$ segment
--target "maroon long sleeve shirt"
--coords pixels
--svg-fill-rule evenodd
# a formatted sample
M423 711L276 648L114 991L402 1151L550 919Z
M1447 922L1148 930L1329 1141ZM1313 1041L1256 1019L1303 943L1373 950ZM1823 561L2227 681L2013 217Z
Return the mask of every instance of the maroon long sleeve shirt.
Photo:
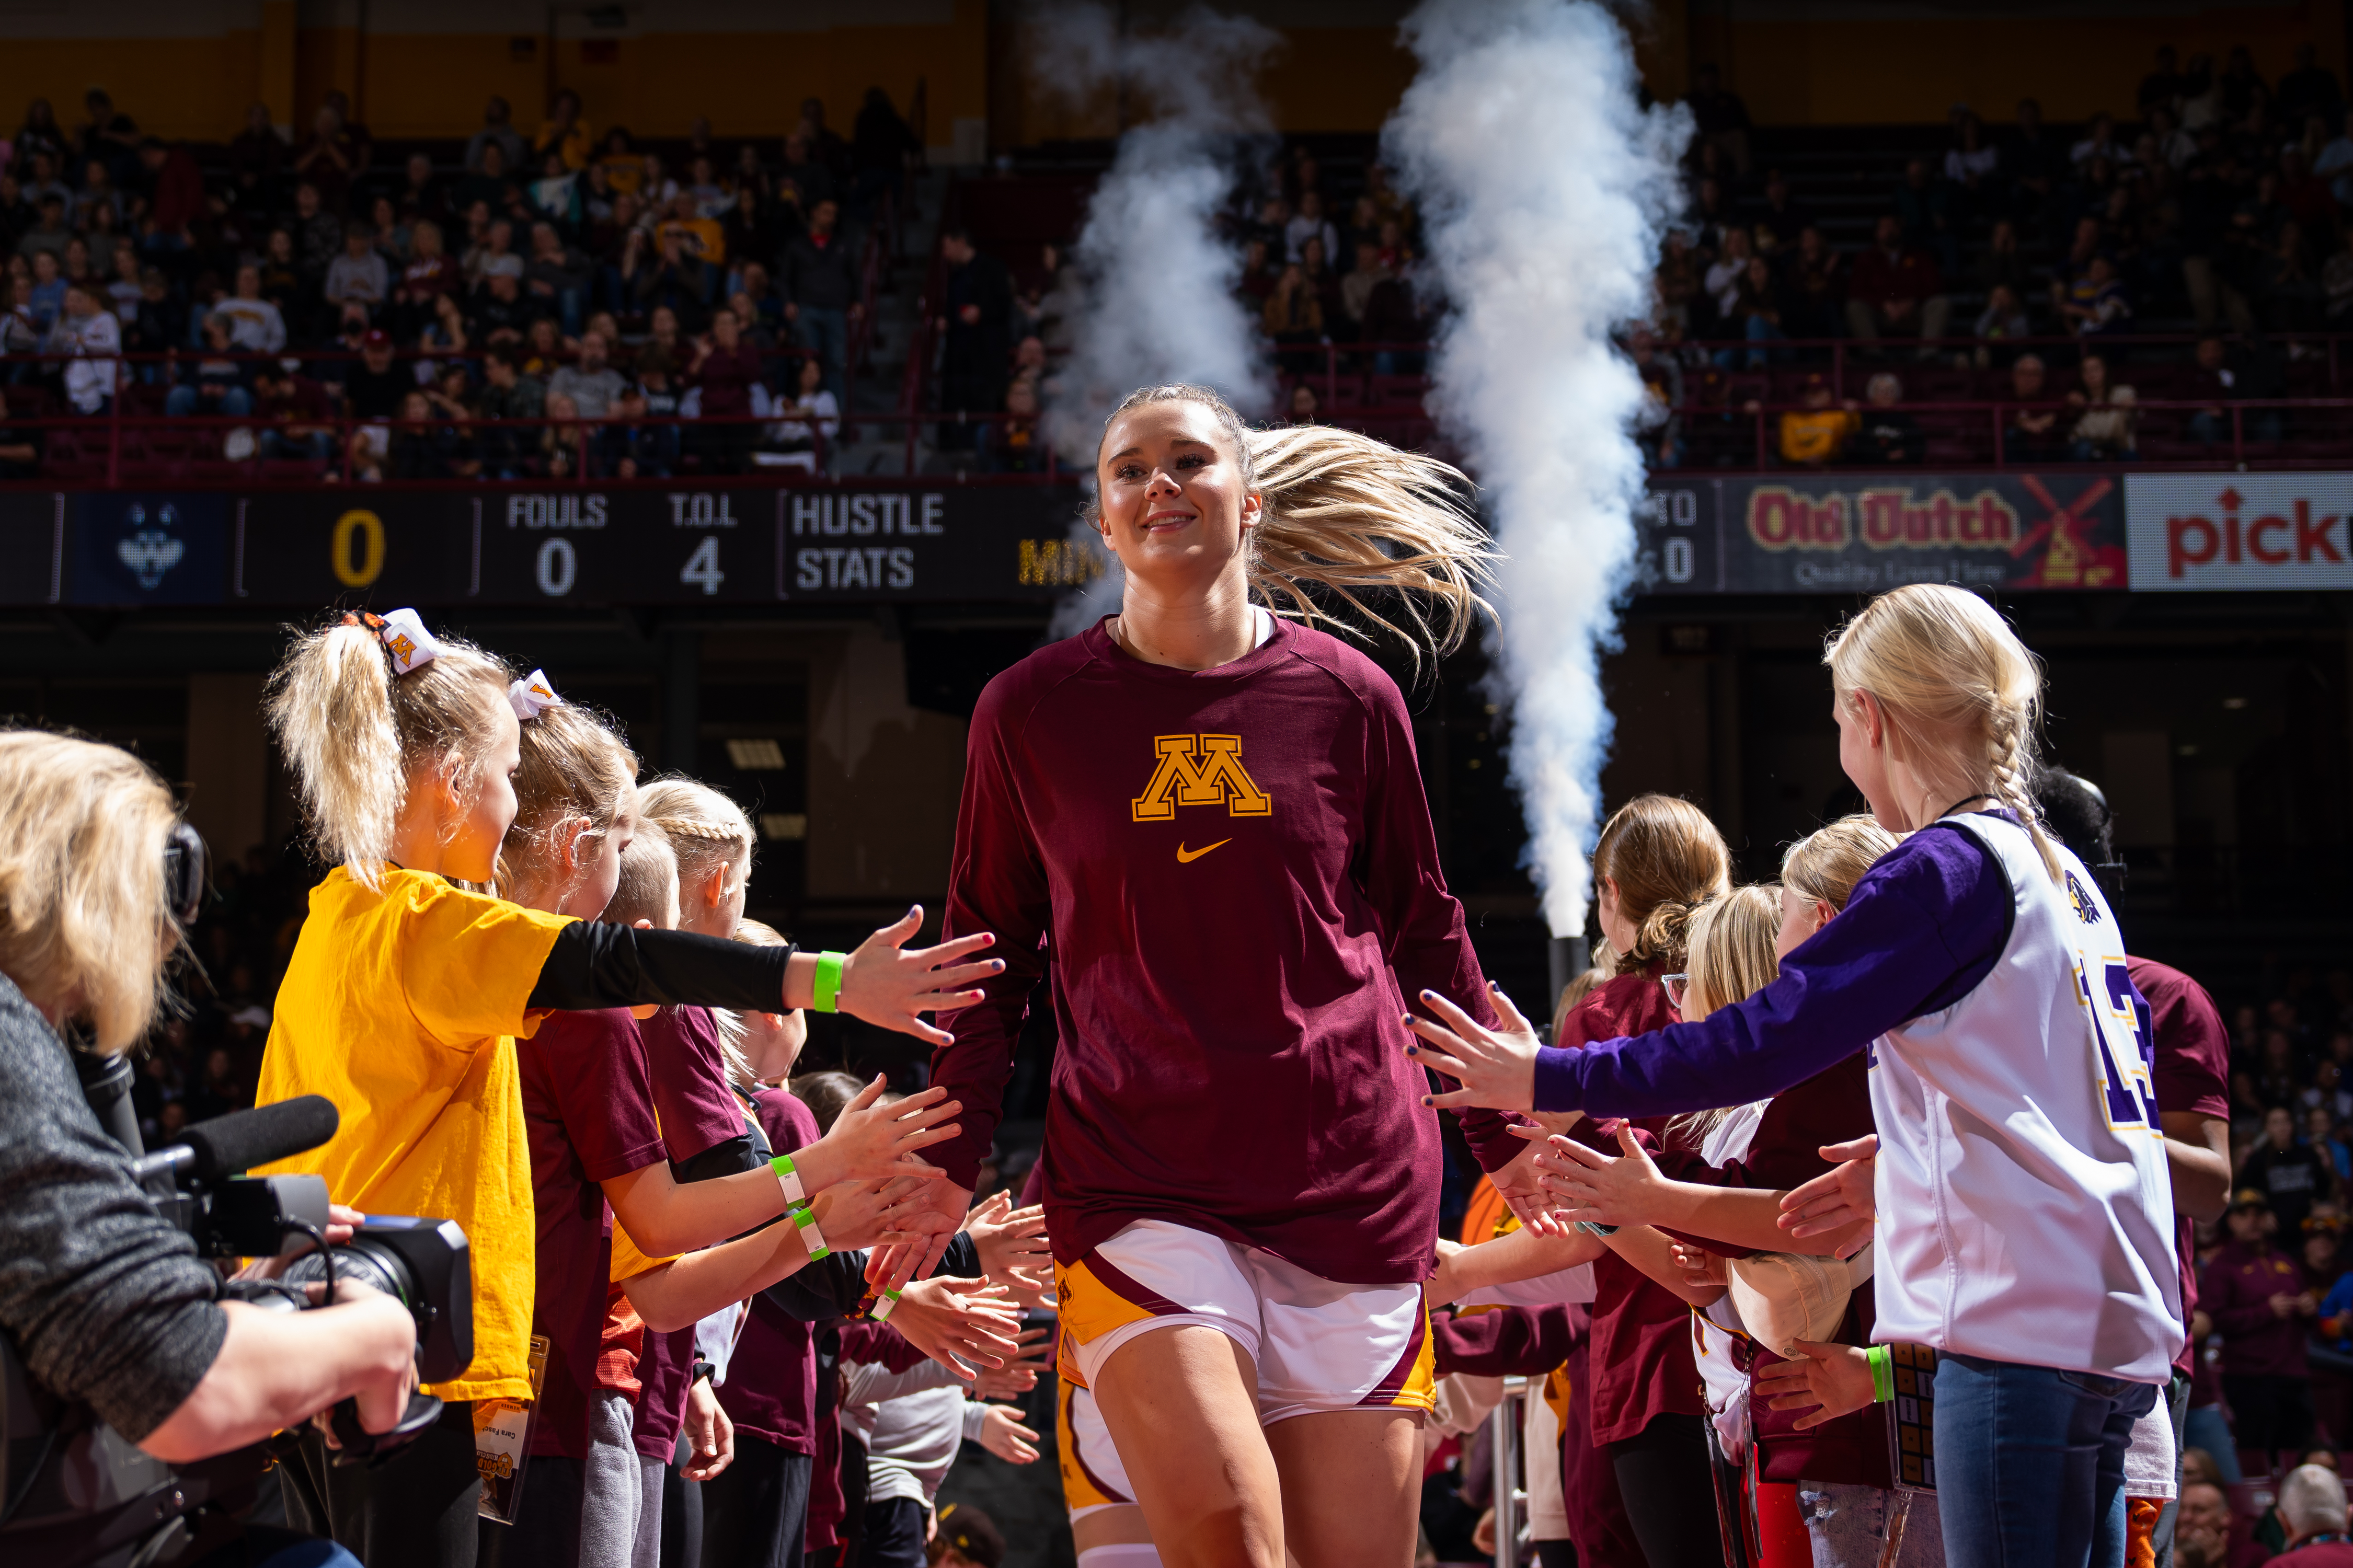
M2302 1265L2284 1252L2268 1247L2252 1247L2234 1241L2222 1248L2206 1265L2200 1281L2200 1301L2223 1339L2221 1361L2225 1375L2306 1376L2307 1370L2306 1344L2309 1321L2295 1313L2284 1319L2271 1310L2270 1299L2276 1294L2296 1295L2307 1287Z
M1404 1055L1406 999L1430 988L1493 1022L1460 908L1443 882L1402 698L1378 667L1332 637L1281 622L1270 640L1236 662L1201 672L1149 665L1122 652L1100 626L1039 651L990 682L973 720L945 919L949 935L990 931L1008 970L987 984L987 998L944 1022L956 1039L935 1054L933 1078L963 1104L961 1138L934 1151L956 1183L968 1187L995 1132L1018 1029L1049 957L1059 1045L1046 1126L1042 1192L1056 1258L1074 1262L1132 1220L1156 1216L1267 1250L1327 1279L1361 1285L1421 1281L1434 1262L1441 1150L1424 1072Z

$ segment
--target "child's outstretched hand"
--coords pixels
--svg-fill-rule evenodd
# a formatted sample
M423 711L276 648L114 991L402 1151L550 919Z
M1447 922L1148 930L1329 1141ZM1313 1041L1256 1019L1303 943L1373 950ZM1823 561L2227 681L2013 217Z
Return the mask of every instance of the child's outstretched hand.
M1788 1192L1782 1198L1777 1224L1798 1239L1810 1238L1856 1226L1856 1235L1841 1243L1839 1257L1852 1257L1870 1237L1870 1227L1875 1217L1875 1160L1879 1142L1875 1133L1846 1142L1820 1147L1820 1158L1839 1163L1832 1170Z
M953 1037L919 1017L924 1012L952 1011L982 1000L984 993L972 984L1003 972L1004 962L994 959L967 963L956 962L994 943L992 933L975 933L926 949L906 950L902 944L920 931L923 913L919 904L899 921L876 931L844 958L838 1003L839 1010L884 1027L915 1036L936 1047L953 1044Z
M936 1086L887 1104L876 1103L887 1088L887 1077L879 1075L840 1111L833 1126L818 1142L793 1152L792 1159L806 1191L812 1194L844 1181L878 1181L903 1176L934 1179L944 1173L914 1156L917 1150L956 1137L961 1128L950 1119L961 1111L960 1102L946 1100L946 1090Z
M1865 1350L1854 1346L1799 1341L1790 1347L1798 1354L1779 1364L1757 1371L1754 1392L1767 1400L1768 1408L1777 1411L1810 1411L1794 1423L1799 1429L1809 1429L1873 1404L1875 1395Z

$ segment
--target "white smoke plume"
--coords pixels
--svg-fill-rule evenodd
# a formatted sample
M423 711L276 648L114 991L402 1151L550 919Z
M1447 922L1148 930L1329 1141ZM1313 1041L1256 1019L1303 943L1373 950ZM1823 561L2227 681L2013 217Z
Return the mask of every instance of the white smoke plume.
M1145 118L1122 133L1113 163L1092 195L1060 301L1071 350L1048 387L1048 430L1061 460L1090 477L1103 422L1118 399L1140 385L1182 380L1214 385L1248 416L1271 402L1271 387L1255 322L1235 298L1241 257L1216 226L1235 188L1235 139L1270 128L1255 79L1280 36L1255 21L1193 6L1147 32L1123 29L1105 5L1084 3L1040 5L1029 18L1034 66L1041 83L1082 106L1114 89ZM1068 636L1117 607L1122 584L1116 564L1058 606L1051 635ZM1093 531L1082 522L1072 532L1082 560L1102 557Z
M1636 553L1632 510L1643 493L1643 457L1630 432L1644 393L1636 373L1611 343L1611 330L1646 313L1662 227L1681 206L1676 162L1691 132L1683 110L1641 110L1630 47L1618 22L1591 0L1429 0L1408 17L1402 31L1421 68L1384 132L1385 153L1420 207L1434 285L1452 306L1434 357L1432 409L1480 481L1504 565L1494 647L1512 717L1510 769L1524 803L1534 873L1553 934L1573 936L1584 930L1602 765L1613 726L1599 681L1599 655L1617 646L1616 610Z

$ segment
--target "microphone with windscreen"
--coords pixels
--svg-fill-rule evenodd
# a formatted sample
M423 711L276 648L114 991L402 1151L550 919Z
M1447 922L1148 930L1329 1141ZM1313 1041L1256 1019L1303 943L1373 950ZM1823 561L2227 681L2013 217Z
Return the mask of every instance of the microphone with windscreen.
M200 1183L211 1186L231 1176L318 1148L335 1136L340 1116L334 1104L321 1095L306 1095L210 1119L186 1127L174 1142L191 1150L190 1173Z

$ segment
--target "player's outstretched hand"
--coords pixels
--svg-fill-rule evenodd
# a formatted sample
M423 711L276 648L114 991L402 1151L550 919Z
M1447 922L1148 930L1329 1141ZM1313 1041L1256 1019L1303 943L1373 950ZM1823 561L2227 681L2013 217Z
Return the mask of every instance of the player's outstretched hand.
M1648 1225L1661 1220L1662 1200L1669 1185L1639 1142L1630 1124L1620 1121L1615 1131L1624 1156L1615 1159L1564 1137L1551 1138L1537 1159L1543 1184L1566 1220L1608 1226Z
M1475 1107L1524 1110L1533 1108L1535 1063L1539 1042L1534 1028L1492 981L1488 992L1502 1026L1501 1031L1486 1029L1451 1001L1433 991L1423 990L1419 1000L1437 1016L1436 1022L1405 1015L1405 1024L1426 1043L1406 1047L1409 1056L1461 1084L1460 1090L1424 1098L1423 1104L1447 1108Z
M973 983L997 975L1005 967L1003 961L956 962L994 943L992 933L974 933L927 949L907 950L902 945L921 930L923 910L918 904L898 921L876 931L843 960L839 999L839 1009L883 1027L913 1035L934 1046L952 1045L954 1037L920 1018L923 1012L953 1011L984 999Z
M984 1277L976 1279L940 1279L913 1282L906 1287L888 1319L904 1338L961 1379L971 1381L976 1368L1003 1368L1020 1354L1020 1317L1003 1289Z
M897 1245L877 1249L870 1255L866 1280L879 1289L903 1289L909 1281L927 1277L938 1263L970 1207L973 1194L946 1179L926 1181L907 1177L905 1190L893 1192L893 1216L904 1230L924 1230L928 1238L920 1244Z
M1793 1424L1799 1429L1809 1429L1873 1404L1874 1392L1865 1350L1852 1345L1796 1341L1790 1348L1798 1353L1792 1359L1756 1372L1755 1391L1774 1412L1808 1411Z
M1874 1184L1877 1135L1869 1134L1848 1142L1821 1146L1820 1157L1837 1163L1832 1170L1787 1193L1776 1223L1797 1238L1808 1238L1857 1226L1856 1235L1840 1246L1839 1257L1851 1257L1870 1239L1870 1226L1875 1216Z

